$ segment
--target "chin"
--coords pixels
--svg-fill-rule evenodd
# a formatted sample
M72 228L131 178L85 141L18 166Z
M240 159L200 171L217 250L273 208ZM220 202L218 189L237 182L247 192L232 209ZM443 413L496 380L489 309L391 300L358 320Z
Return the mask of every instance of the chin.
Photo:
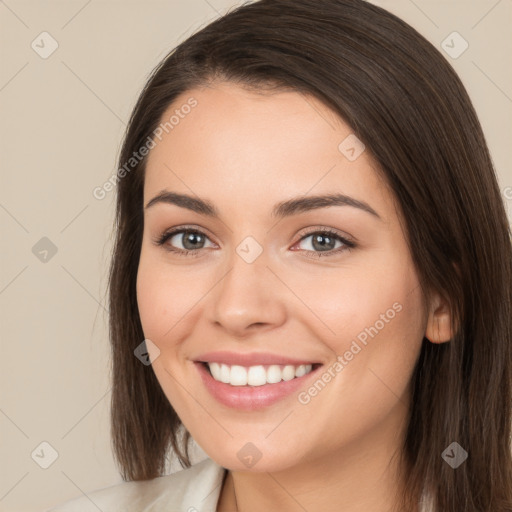
M269 446L265 447L249 441L241 443L228 443L234 449L227 451L225 446L220 450L209 450L203 449L211 459L221 466L230 470L256 473L267 472L278 472L289 468L304 462L304 454L295 452L288 454L288 450L281 453L276 453L275 447Z

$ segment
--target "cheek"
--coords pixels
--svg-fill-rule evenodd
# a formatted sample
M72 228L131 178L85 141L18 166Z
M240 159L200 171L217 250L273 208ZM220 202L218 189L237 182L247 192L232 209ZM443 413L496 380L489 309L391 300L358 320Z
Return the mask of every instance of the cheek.
M323 281L320 287L312 276L302 291L308 298L308 305L320 322L315 319L314 324L319 325L317 335L332 352L332 362L338 360L343 367L337 366L335 382L346 392L365 400L385 399L386 393L394 401L393 394L400 396L406 391L420 350L425 330L424 306L416 272L405 251L403 256L389 250L389 257L375 258L359 268L354 267Z
M381 269L377 268L378 264L372 261L372 265L351 268L335 269L330 275L324 270L323 275L311 273L302 275L300 280L295 277L293 288L296 295L303 300L295 312L303 317L303 323L316 327L318 338L328 345L337 353L346 350L351 340L357 339L363 344L381 334L387 333L397 335L401 332L416 333L423 325L422 305L419 295L418 281L413 271L397 265L382 265ZM294 276L288 276L290 283Z
M420 351L425 327L423 304L420 291L412 279L396 280L393 286L374 288L372 293L362 292L363 298L353 301L344 316L343 325L338 323L340 331L344 333L331 348L337 353L343 356L345 366L342 372L345 391L359 398L360 403L380 403L384 408L391 407L399 398L405 404L412 373Z
M332 363L324 372L330 371L332 375L324 375L327 384L314 385L315 389L303 389L302 399L310 401L304 408L313 431L318 435L317 444L328 449L333 440L347 442L375 429L388 429L391 433L398 429L400 419L409 406L408 395L412 373L420 351L424 329L421 294L405 280L397 283L392 287L375 287L370 290L359 290L362 294L342 304L331 318L331 324L336 332L336 336L322 338L333 352ZM326 415L320 411L330 411Z
M170 326L171 318L168 318L168 295L165 290L161 285L160 273L156 267L152 267L148 265L141 258L137 276L137 301L140 318L145 337L154 340L159 340ZM167 320L169 323L166 327Z
M144 333L147 338L160 342L171 339L176 333L176 325L182 326L194 316L194 306L204 294L204 287L196 275L192 275L182 268L176 268L172 269L157 257L145 257L143 252L140 260L137 277L137 300L139 313Z

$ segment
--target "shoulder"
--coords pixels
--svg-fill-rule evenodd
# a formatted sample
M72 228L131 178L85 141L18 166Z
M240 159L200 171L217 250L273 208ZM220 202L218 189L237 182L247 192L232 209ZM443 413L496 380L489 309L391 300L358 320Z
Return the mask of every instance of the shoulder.
M45 512L101 512L215 512L217 502L219 497L225 469L217 464L212 459L208 458L188 468L178 471L172 474L145 481L135 481L125 482L90 492L85 495L66 502Z

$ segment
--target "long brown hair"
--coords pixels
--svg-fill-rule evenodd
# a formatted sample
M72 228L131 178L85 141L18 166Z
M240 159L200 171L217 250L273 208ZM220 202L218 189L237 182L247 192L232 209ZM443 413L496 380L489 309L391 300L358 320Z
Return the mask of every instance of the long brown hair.
M133 111L120 155L117 197L116 239L109 279L110 325L113 388L111 410L111 429L114 454L125 480L151 479L165 473L166 457L175 453L184 468L190 465L187 444L189 436L163 392L151 367L140 363L133 351L144 339L136 299L136 279L143 229L143 193L145 157L126 171L126 162L152 137L165 111L177 96L193 88L220 81L230 81L257 90L281 88L313 95L338 113L370 151L393 192L402 215L410 250L427 299L431 290L439 291L452 305L454 336L448 343L434 344L425 339L413 375L410 419L401 457L406 483L405 510L428 488L436 510L447 512L503 512L512 510L512 466L511 443L512 391L512 254L510 230L491 158L476 114L463 84L440 52L415 30L395 16L362 0L264 0L237 8L205 27L175 48L152 73ZM469 453L468 459L455 470L440 455L455 440Z

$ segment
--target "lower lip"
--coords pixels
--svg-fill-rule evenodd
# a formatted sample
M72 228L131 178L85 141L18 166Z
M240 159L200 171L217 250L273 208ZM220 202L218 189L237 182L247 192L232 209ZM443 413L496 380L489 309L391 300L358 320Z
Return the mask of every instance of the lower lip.
M215 399L222 404L230 407L242 410L251 411L261 409L269 406L291 395L302 387L309 378L316 373L321 366L319 366L304 376L273 384L267 384L259 386L234 386L217 381L212 377L209 371L203 363L194 362L206 387Z

